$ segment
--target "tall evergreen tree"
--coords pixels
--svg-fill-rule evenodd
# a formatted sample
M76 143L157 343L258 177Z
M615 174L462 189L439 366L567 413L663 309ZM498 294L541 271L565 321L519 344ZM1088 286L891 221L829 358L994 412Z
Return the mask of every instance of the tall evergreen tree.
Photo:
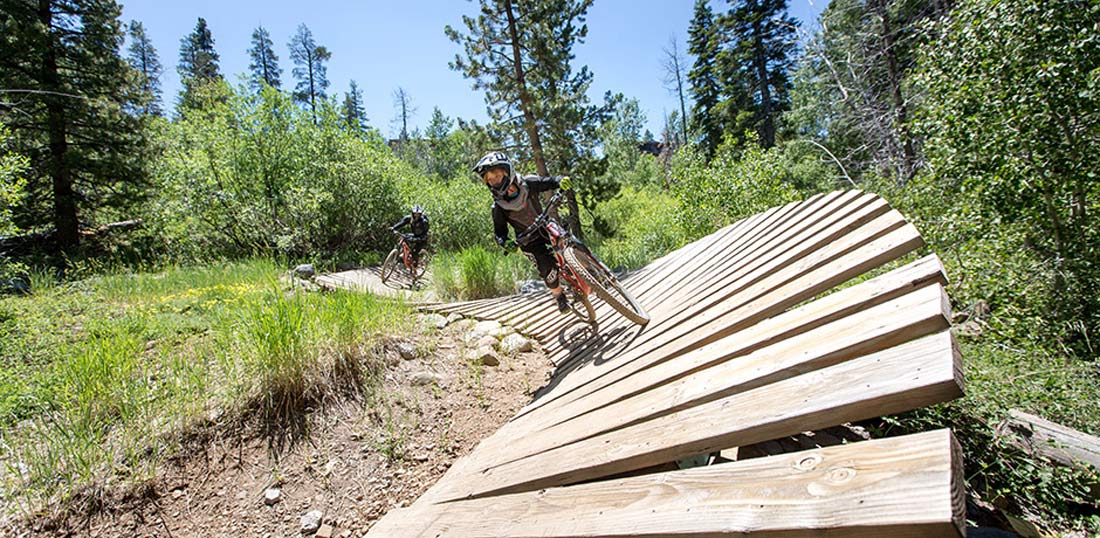
M193 32L181 39L179 63L177 67L183 86L180 102L181 106L191 106L193 101L192 94L193 90L198 87L221 78L218 62L219 56L214 48L214 40L210 30L204 18L199 17L195 28Z
M721 45L721 34L708 0L696 0L693 18L689 27L689 51L695 58L694 64L688 73L689 92L694 102L692 110L692 121L698 140L704 151L709 156L713 155L722 138L722 125L718 107L721 100L721 83L719 77L718 57Z
M477 18L463 17L467 33L463 34L449 26L444 29L449 38L463 46L465 55L456 55L450 66L474 81L474 88L484 90L493 129L503 137L519 159L527 157L533 160L538 174L549 175L548 160L559 173L585 173L584 167L596 163L593 150L603 108L590 105L586 93L592 76L585 66L574 72L570 63L574 58L572 47L583 40L587 33L584 17L593 0L481 0L481 13ZM578 206L574 194L570 192L567 199L571 214L570 227L580 236ZM600 174L588 173L584 177L595 177Z
M0 122L10 126L15 137L15 150L29 158L30 168L26 175L27 196L14 218L18 228L38 231L53 226L58 249L70 253L80 244L80 229L100 220L132 215L130 211L145 192L144 147L142 119L124 111L138 108L143 101L137 78L120 54L123 38L119 5L112 0L6 0L0 21L0 88L15 91L13 101L0 109Z
M163 71L158 55L141 22L134 20L129 24L129 33L130 41L128 61L131 67L139 74L140 84L146 95L147 102L140 109L141 113L160 116L164 114L160 104L161 98L161 88L160 77Z
M264 84L276 88L281 88L281 78L282 70L278 65L278 57L273 48L273 43L267 30L261 26L256 28L252 35L252 45L248 52L251 59L249 67L251 74L250 82L257 91L261 90Z
M345 122L350 130L354 132L365 132L367 121L363 104L363 92L358 86L355 80L351 80L349 90L345 95L341 112Z
M331 53L324 47L316 44L311 32L305 24L300 24L295 35L288 44L291 58L295 65L292 71L293 76L297 81L293 95L295 101L309 105L316 124L318 100L323 100L327 97L325 92L329 85L327 77L327 68L325 64L331 57Z
M790 73L793 63L797 22L787 14L787 0L737 0L726 15L722 17L720 23L729 33L730 43L719 53L719 62L725 84L724 93L736 103L751 103L752 121L762 148L769 148L775 144L778 118L790 105Z

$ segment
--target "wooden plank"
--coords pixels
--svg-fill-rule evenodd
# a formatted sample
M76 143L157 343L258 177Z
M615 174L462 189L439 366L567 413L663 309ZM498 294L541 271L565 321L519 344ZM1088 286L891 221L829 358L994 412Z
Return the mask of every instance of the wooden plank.
M498 495L591 480L725 448L749 444L809 430L910 410L956 398L962 394L962 381L954 343L948 330L865 356L702 404L537 454L523 460L494 467L476 475L441 482L430 498L435 502Z
M737 344L731 348L721 342L707 346L721 349L729 356L749 353L772 342L803 332L882 303L924 286L945 283L941 262L934 256L928 256L876 278L848 288L735 333L726 339ZM617 399L621 393L617 384L626 381L635 382L646 368L640 361L631 365L614 370L596 382L585 387L585 392L577 391L550 404L534 418L525 420L514 419L502 427L499 431L482 442L488 447L498 440L508 440L531 433L535 429L556 423L556 417L566 416L584 409L599 407ZM712 351L702 348L678 360L676 364L654 366L656 377L667 376L669 380L707 366L705 357L715 356ZM590 393L601 394L580 404L575 401ZM736 311L732 317L738 319ZM565 411L554 409L565 407ZM556 377L552 383L560 381Z
M804 229L798 234L779 240L764 251L752 251L723 268L722 273L709 276L701 287L667 299L653 307L651 314L657 321L646 329L646 338L653 339L670 329L680 327L686 319L698 323L701 314L728 300L737 293L763 279L775 280L774 274L790 266L805 270L809 268L803 259L808 257L820 264L822 251L834 256L904 225L904 218L895 212L884 212L885 204L879 200L872 206L865 205L858 211L846 214L843 220L822 224L823 228ZM919 237L914 228L912 235L919 243Z
M753 535L796 538L829 536L922 538L926 537L964 537L965 491L955 472L961 465L961 454L949 429L657 474L415 508L392 512L372 528L368 537L451 537L455 538L552 537L727 537Z
M1088 434L1018 410L1010 410L1010 416L997 427L998 434L1007 437L1015 444L1027 452L1047 458L1062 465L1082 469L1089 465L1100 471L1100 438Z
M950 312L943 286L937 284L916 289L898 298L804 332L792 334L784 324L777 324L774 332L790 334L776 341L765 332L762 338L746 338L739 334L621 380L605 390L539 414L538 419L525 422L526 428L509 428L507 445L479 451L478 466L484 468L500 462L515 461L523 457L676 411L852 359L948 328ZM763 348L745 341L768 343Z
M722 300L716 304L706 303L696 308L691 316L685 315L679 323L656 335L650 332L626 354L604 368L592 369L564 380L554 393L539 398L525 409L524 413L565 395L575 388L590 383L611 371L641 360L643 366L649 366L674 355L708 343L775 314L788 307L808 299L871 267L916 248L922 243L918 234L911 226L904 226L870 243L859 246L848 257L841 254L849 250L847 240L837 240L798 262L776 267L767 265L728 284ZM802 277L808 272L812 273L815 280ZM799 286L791 286L791 282L799 282ZM672 347L656 353L667 345ZM814 271L824 267L827 271ZM766 299L770 295L777 300Z

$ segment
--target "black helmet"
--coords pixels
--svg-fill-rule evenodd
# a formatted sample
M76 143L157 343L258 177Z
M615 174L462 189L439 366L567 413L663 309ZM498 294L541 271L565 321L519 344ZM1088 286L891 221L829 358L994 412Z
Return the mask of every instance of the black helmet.
M516 180L512 164L509 158L503 152L495 151L487 154L481 158L473 168L473 170L478 176L483 178L486 172L495 168L503 168L506 174L506 178L499 186L495 187L490 186L490 190L498 197L503 195Z

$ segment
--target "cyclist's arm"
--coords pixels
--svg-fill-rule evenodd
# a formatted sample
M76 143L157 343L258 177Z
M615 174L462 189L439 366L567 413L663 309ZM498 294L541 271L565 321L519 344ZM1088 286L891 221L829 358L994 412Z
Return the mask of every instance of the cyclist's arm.
M509 238L508 225L506 216L504 210L494 203L492 207L492 215L494 231L494 236L496 241L500 246L504 247Z
M396 231L401 228L409 224L410 222L410 217L408 216L403 217L403 218L390 228L392 231Z
M552 176L548 177L532 176L526 176L525 180L529 189L533 192L540 192L558 189L563 176Z

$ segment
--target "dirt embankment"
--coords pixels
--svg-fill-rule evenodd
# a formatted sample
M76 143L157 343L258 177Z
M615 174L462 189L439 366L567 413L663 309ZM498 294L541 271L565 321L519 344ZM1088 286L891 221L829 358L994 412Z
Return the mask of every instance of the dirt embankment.
M96 538L150 536L190 537L195 536L363 536L377 519L394 507L409 505L445 473L449 466L516 413L547 380L552 367L540 350L513 354L500 352L498 366L486 366L466 360L475 347L486 345L467 336L473 321L464 320L386 345L387 368L381 386L360 401L346 401L309 415L307 435L281 451L270 449L271 438L250 431L229 432L161 468L140 497L106 506L91 516L70 517L60 522L39 522L16 533L23 536L91 536ZM320 513L317 531L303 531L303 524Z

